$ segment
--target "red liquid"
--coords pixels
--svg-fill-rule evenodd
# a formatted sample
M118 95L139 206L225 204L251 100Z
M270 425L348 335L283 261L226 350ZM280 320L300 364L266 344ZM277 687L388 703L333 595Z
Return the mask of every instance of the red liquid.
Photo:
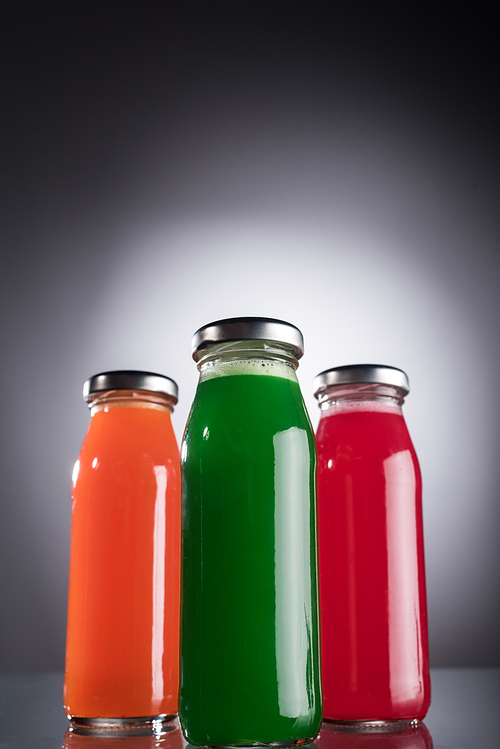
M324 719L347 721L419 719L424 718L430 703L430 691L420 473L417 458L404 420L398 407L378 401L350 402L323 411L317 434L318 456L318 513Z

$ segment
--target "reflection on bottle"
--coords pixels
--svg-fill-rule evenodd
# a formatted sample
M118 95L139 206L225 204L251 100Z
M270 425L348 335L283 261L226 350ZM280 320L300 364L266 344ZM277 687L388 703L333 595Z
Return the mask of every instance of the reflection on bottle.
M161 728L162 732L149 735L132 735L128 732L124 735L117 735L117 730L110 730L98 729L96 734L82 735L68 729L63 740L62 749L183 749L182 733L177 722L173 721L169 723L164 723Z
M381 723L373 722L360 729L360 725L338 724L325 721L315 742L317 749L433 749L432 738L426 726L422 722L413 721L409 723L400 722L388 723Z

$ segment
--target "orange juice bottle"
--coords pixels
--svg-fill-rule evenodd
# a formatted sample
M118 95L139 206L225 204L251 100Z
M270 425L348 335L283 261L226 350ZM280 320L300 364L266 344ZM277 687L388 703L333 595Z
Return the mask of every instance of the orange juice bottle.
M144 726L145 733L172 719L178 709L179 613L180 583L180 524L181 520L179 452L170 417L177 399L177 385L170 378L148 372L116 371L97 374L85 383L84 396L90 408L91 420L73 475L71 541L64 705L73 728L120 729L120 736Z

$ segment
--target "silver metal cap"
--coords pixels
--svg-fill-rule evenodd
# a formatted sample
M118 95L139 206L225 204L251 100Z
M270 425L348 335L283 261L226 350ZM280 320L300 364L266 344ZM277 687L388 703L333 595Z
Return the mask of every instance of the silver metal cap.
M228 341L251 340L261 340L274 341L289 346L293 351L295 356L298 360L304 354L304 343L301 331L293 325L281 320L262 317L240 317L220 320L207 324L196 331L192 339L192 355L195 360L197 352L212 345Z
M83 397L87 401L92 394L105 391L114 390L142 390L161 393L171 396L177 404L178 396L178 388L176 382L170 378L156 373L132 370L120 370L100 373L93 376L84 383L83 392Z
M325 371L318 374L313 383L313 391L316 398L328 387L340 385L360 384L364 383L371 384L379 384L395 386L401 389L405 396L409 391L409 379L404 371L394 367L384 365L372 364L359 364L336 367Z

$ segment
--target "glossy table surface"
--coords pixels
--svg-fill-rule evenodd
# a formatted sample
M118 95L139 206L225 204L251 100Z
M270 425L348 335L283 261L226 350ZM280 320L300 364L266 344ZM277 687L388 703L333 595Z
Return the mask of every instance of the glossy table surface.
M431 708L424 722L427 728L395 734L360 735L338 734L326 725L316 743L319 749L426 749L500 749L500 669L470 669L435 669L431 670L433 694ZM68 724L62 708L62 674L6 674L0 675L0 749L71 749L147 749L182 749L184 742L177 730L158 740L148 736L123 739L100 739L84 736L80 737L70 736L66 733Z

